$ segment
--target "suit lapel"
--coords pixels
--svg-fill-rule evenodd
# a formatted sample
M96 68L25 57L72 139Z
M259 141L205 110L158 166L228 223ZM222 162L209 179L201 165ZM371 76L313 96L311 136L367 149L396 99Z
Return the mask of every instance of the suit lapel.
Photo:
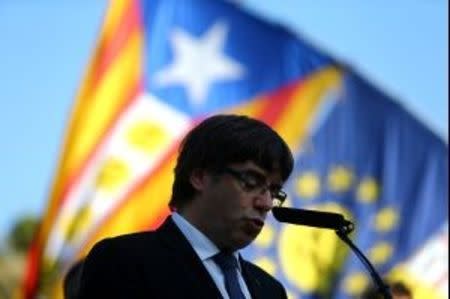
M261 283L252 273L248 266L248 263L239 255L240 262L242 270L242 273L247 286L250 292L252 299L258 299L263 298L263 294L261 292L262 288L261 287Z
M173 252L174 263L176 267L179 267L182 278L185 281L187 289L192 289L192 294L197 298L205 298L209 299L214 298L222 298L221 294L204 265L188 241L181 232L170 217L168 217L161 227L157 231L158 235L167 248ZM185 294L187 298L191 294Z

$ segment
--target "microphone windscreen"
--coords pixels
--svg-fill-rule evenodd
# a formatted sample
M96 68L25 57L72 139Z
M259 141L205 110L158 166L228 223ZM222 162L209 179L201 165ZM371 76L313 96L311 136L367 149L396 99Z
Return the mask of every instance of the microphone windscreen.
M347 222L341 214L330 212L325 212L319 211L298 209L290 208L274 207L272 210L273 215L278 221L293 224L302 225L321 228L331 229L335 230L340 228Z

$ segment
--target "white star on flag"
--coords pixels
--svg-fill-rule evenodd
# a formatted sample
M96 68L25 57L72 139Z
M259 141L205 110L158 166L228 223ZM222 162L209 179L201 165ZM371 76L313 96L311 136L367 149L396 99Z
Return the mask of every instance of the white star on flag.
M239 63L224 55L223 49L228 29L225 23L221 22L217 22L202 36L197 38L180 29L174 29L170 37L170 41L174 54L174 61L155 75L154 79L157 84L161 86L180 84L186 88L191 103L196 106L202 104L206 98L211 84L215 81L233 80L240 79L244 73L244 67Z

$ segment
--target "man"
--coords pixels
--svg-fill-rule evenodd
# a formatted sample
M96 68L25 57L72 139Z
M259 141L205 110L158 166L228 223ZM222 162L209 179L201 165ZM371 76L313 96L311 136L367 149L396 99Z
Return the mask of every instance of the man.
M85 262L82 280L81 298L229 298L233 299L256 298L286 298L286 292L278 281L258 267L244 260L238 251L252 242L262 229L266 215L274 205L282 203L287 195L280 189L292 170L293 160L291 152L279 135L263 122L243 116L231 115L217 115L204 120L187 135L181 145L176 167L171 200L169 204L173 212L156 231L131 234L101 241L90 252Z

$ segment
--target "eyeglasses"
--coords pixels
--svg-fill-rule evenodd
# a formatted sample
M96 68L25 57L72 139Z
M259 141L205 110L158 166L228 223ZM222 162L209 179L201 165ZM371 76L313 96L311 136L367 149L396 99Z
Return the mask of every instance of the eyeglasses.
M244 191L251 193L255 192L256 194L260 194L264 193L269 190L274 206L278 207L282 205L288 195L283 191L279 185L275 184L267 184L265 176L255 171L249 170L244 170L240 171L232 169L227 167L223 169L223 173L224 172L231 175L239 181Z

